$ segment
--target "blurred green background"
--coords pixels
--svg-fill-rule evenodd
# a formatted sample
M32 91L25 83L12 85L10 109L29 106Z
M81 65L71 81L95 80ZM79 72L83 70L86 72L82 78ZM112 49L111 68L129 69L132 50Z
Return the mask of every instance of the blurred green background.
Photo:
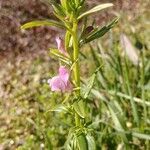
M64 32L55 28L41 27L32 29L25 31L21 31L20 27L23 23L38 19L49 18L56 19L52 13L51 7L41 0L1 0L0 3L0 150L13 150L17 149L21 150L40 149L38 150L53 149L62 149L68 132L69 123L67 114L46 113L52 106L61 101L61 95L50 92L50 88L47 84L47 79L55 74L58 66L57 61L49 56L48 47L56 47L55 38L58 35L63 36ZM95 19L96 25L102 26L112 19L116 16L120 17L119 23L106 35L102 38L84 47L82 51L86 58L81 57L81 74L86 79L93 73L95 68L102 63L102 68L97 76L95 88L91 95L91 110L94 124L92 128L96 128L95 138L97 145L97 149L115 149L120 150L124 149L124 137L119 133L115 132L115 128L120 128L111 117L114 113L126 132L136 131L144 134L135 136L127 135L128 142L130 149L139 149L146 150L150 149L150 116L150 43L150 25L149 8L150 4L148 0L100 0L91 1L87 0L87 7L91 8L97 4L105 2L112 2L115 8L93 15L89 20L89 26ZM124 32L133 48L127 53L125 47L121 46L120 37ZM139 124L133 122L134 114L131 104L131 97L135 104L139 119ZM101 101L106 99L109 101L114 101L115 112L110 109ZM138 65L134 64L135 58L131 57L135 51L138 61ZM98 124L102 119L105 124ZM124 52L128 54L126 58ZM148 102L145 105L144 101Z

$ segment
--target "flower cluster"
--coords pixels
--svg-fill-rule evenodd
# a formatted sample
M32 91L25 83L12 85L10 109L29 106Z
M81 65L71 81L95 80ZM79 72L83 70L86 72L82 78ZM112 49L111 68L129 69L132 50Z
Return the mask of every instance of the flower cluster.
M48 79L48 82L50 86L52 91L59 91L63 92L72 91L73 86L72 85L70 81L69 82L70 72L65 66L61 66L59 67L59 71L58 75L57 75L50 79ZM63 41L60 37L56 37L56 40L58 49L60 52L61 53L66 56L67 54L67 53L64 46Z

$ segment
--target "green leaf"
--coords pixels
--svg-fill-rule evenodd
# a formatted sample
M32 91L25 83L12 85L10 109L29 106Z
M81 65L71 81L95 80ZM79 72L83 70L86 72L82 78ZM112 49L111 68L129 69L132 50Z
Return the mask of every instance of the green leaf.
M84 95L84 99L86 99L90 93L91 90L94 84L95 78L96 78L96 74L94 73L90 78L88 84L88 86L87 84L85 89L86 91Z
M112 105L114 104L109 103L111 104L108 104L109 111L110 111L113 122L114 122L115 128L117 131L121 131L123 133L121 135L124 140L125 143L128 143L128 140L124 132L125 132L124 128L121 123L121 120L118 116L115 111L116 111L116 108Z
M150 140L150 135L145 134L141 133L133 132L132 133L133 136L141 139Z
M71 10L71 1L65 0L61 0L61 3L64 9L69 13Z
M86 99L90 93L94 85L94 84L96 77L97 72L99 71L102 66L99 66L95 71L91 77L89 79L88 83L85 88L85 92L83 97L85 98L83 99Z
M68 50L69 48L71 38L71 34L67 31L65 37L65 49Z
M99 70L99 72L97 72L97 78L98 84L100 84L103 88L107 89L108 84L106 83L108 83L108 79L106 77L106 75L105 75L103 70L102 69L101 67ZM96 67L100 67L98 66L103 65L103 61L102 61L100 57L99 59L99 54L97 50L90 44L90 48L93 59Z
M130 100L132 97L131 96L120 92L116 92L116 91L111 90L106 92L110 93L109 94L114 96L115 95L121 98L124 98L126 100ZM133 97L133 100L139 104L143 105L143 103L145 103L145 105L150 106L150 102L146 101L144 102L144 100L136 97Z
M62 6L66 9L66 2L67 4L66 0L60 0Z
M49 111L54 112L66 112L64 113L71 112L68 110L70 109L65 106L66 105L61 104L59 105L58 105L47 111L47 112L51 112Z
M62 61L67 64L71 64L71 59L70 61L69 57L65 56L61 53L60 53L58 49L51 49L50 47L50 53L57 57L58 58Z
M49 20L42 20L44 21L40 20L42 21L38 20L36 21L29 22L21 26L21 29L26 29L35 27L44 26L53 26L63 28L65 28L65 26L58 22Z
M88 146L85 134L81 133L83 134L81 134L78 136L77 137L79 150L88 150Z
M76 112L81 118L85 118L86 116L87 109L86 104L83 100L78 101L80 102L75 101L77 102L74 102L73 107Z
M86 137L88 145L88 150L96 150L96 144L94 139L91 135L87 134Z
M85 42L82 43L88 43L92 41L101 37L106 33L112 28L113 28L116 23L117 23L119 18L117 18L112 21L112 22L98 30L98 31L95 32L91 35L85 39L83 39L81 40Z
M90 14L94 13L98 11L100 11L106 8L111 7L114 5L111 3L107 3L105 4L101 4L84 13L79 16L78 19L79 20L84 17Z
M65 17L65 12L64 8L60 5L58 3L54 2L54 4L52 6L54 10L57 14L58 15L61 17Z
M69 133L66 139L66 141L64 145L64 147L66 150L70 150L74 149L74 146L76 149L77 145L77 139L75 135L74 137L74 132L72 128L69 130Z
M110 105L109 107L108 105L112 118L115 125L115 128L119 130L120 131L124 131L124 129L120 122L118 117L117 114L116 114L114 109L116 109Z

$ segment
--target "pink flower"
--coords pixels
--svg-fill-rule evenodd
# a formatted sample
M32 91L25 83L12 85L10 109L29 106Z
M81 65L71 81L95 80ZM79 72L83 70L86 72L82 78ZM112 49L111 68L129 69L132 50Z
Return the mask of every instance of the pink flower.
M62 54L66 55L67 54L65 48L64 43L63 45L63 41L60 37L56 37L56 40L58 49Z
M69 80L69 70L64 66L60 66L59 70L59 74L58 75L53 77L53 78L48 80L48 82L50 86L52 91L59 91L64 92L73 90L72 89L72 85L70 81Z

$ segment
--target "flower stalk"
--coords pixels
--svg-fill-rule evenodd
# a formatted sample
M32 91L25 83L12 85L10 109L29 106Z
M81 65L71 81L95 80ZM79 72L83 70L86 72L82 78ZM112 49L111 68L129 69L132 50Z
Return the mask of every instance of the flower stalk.
M78 60L79 54L79 47L78 40L77 29L78 25L77 21L74 21L73 26L73 62L75 62L73 70L74 77L76 89L77 87L78 89L76 92L77 96L80 96L80 76L79 61L78 62L79 58Z
M78 21L75 19L74 18L73 25L73 36L72 34L73 40L73 65L74 63L73 70L73 76L75 83L75 88L79 89L77 90L76 91L76 97L80 97L80 72L79 57L79 51L78 36ZM75 112L75 122L76 126L80 126L81 124L80 120L80 116Z

